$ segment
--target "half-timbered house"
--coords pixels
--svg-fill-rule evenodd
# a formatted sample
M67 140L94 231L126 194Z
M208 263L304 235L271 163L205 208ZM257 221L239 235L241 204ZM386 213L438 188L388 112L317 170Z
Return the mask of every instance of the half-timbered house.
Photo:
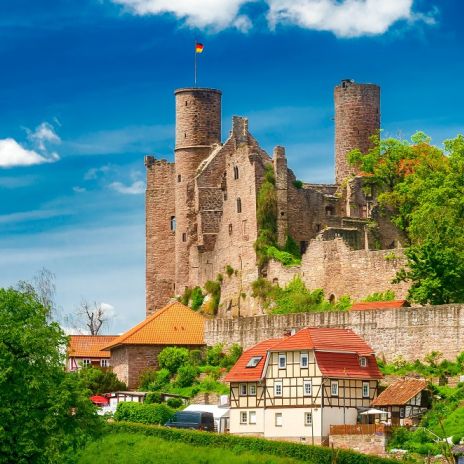
M319 443L329 435L330 425L356 424L360 408L368 408L377 394L378 380L382 377L372 348L350 329L306 328L286 338L266 340L245 351L226 377L226 381L230 382L230 433L256 435L273 438Z

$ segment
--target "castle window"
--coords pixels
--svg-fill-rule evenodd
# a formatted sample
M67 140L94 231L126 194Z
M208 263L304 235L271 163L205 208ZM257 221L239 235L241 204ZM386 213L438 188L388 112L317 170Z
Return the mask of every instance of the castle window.
M182 241L185 242L187 241L187 237L185 232L183 233L182 234Z
M320 232L321 228L321 224L316 224L315 227L316 232Z
M334 304L335 304L336 299L334 294L331 294L329 297L329 303Z
M170 221L170 229L171 231L175 231L176 229L176 220L175 216L171 216Z
M188 102L186 100L185 102L185 106L187 107L188 106Z
M241 199L239 198L238 197L236 201L237 207L237 212L240 213L242 212L242 208Z
M334 214L334 210L333 206L326 206L325 210L326 216L333 216Z
M303 254L306 252L308 243L307 241L300 241L300 253Z
M239 177L239 173L238 166L234 166L233 168L234 176L234 180L237 180Z
M229 235L232 235L233 228L232 224L229 224L229 228L228 226L229 231Z
M181 176L180 173L177 177L177 180L180 184L181 180Z

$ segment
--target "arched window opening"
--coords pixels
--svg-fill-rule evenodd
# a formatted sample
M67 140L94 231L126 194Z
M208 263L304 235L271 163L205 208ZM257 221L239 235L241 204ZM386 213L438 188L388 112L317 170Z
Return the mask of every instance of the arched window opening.
M170 221L170 229L171 231L175 231L176 229L176 220L175 216L171 216Z
M237 198L237 212L240 213L242 212L242 208L241 199L239 198Z
M238 166L234 166L233 168L234 176L234 180L237 180L239 177L239 171Z

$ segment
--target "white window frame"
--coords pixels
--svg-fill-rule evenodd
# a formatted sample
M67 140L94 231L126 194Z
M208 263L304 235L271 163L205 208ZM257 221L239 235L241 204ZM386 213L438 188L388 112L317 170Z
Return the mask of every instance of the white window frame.
M240 424L248 424L248 416L247 411L240 411Z
M364 368L367 367L367 358L365 356L361 356L359 359L359 362L360 366Z
M304 425L307 426L312 426L312 412L305 412L304 415ZM309 421L308 419L309 417Z
M239 386L239 396L247 396L247 384L245 383L240 383Z
M303 396L310 397L312 396L312 381L310 380L304 380L303 383ZM309 385L309 394L306 390L306 386Z
M308 368L309 366L309 354L306 352L302 352L300 356L300 368ZM305 359L306 364L304 366L303 360Z
M248 395L252 396L256 396L256 384L254 383L250 383L248 386Z
M362 385L362 397L365 398L370 398L370 386L369 382L363 382ZM364 390L367 388L367 391Z
M92 363L91 359L87 358L83 359L82 360L82 365L83 367L87 367L92 365Z
M330 388L331 396L334 397L338 397L339 395L339 384L338 380L332 380L330 386L331 384ZM335 386L335 390L334 388Z
M250 424L256 424L256 411L249 411L249 415L248 422Z
M278 356L278 368L281 369L286 369L286 354L284 353L279 353ZM283 360L283 364L281 364L281 360Z
M281 413L275 413L275 427L282 427L283 425L283 414Z
M281 381L275 381L274 384L274 396L277 397L282 397L283 395L283 382ZM277 387L280 386L280 393L277 392Z
M100 366L103 367L109 367L109 360L107 359L101 359L100 362Z

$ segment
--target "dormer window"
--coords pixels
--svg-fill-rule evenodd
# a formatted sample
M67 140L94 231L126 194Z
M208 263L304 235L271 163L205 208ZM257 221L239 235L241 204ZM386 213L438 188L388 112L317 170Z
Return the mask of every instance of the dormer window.
M364 368L367 367L367 358L365 356L361 356L360 358L359 356L359 362L360 366Z
M262 358L262 356L254 356L256 357L252 357L248 362L246 366L248 368L255 368L261 360Z

